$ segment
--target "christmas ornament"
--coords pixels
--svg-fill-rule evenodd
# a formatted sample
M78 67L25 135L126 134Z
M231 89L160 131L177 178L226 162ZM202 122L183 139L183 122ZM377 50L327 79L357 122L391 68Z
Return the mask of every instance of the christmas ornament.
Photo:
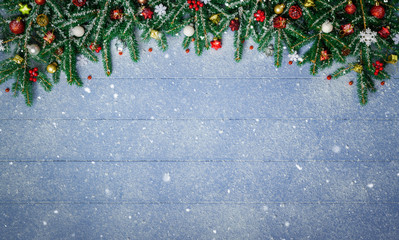
M86 78L89 80L93 79L92 78L92 76L90 75Z
M377 33L376 32L372 32L368 27L366 30L360 32L360 42L364 43L368 46L370 46L374 41L374 43L377 42L376 37Z
M299 19L302 15L302 10L299 6L295 5L294 5L289 8L289 15L292 19L296 20L294 19Z
M380 83L382 86L385 85L385 81L381 81L381 83Z
M166 11L167 7L162 4L158 4L155 8L155 12L157 15L161 17L165 15L166 13Z
M330 76L329 74L327 77L327 80L331 80L332 78L331 74Z
M348 56L350 53L351 52L349 48L344 47L342 50L342 52L341 52L343 56Z
M150 9L152 8L146 7L145 6L142 10L141 15L146 19L152 19L153 13L154 12Z
M285 4L277 4L274 8L274 10L275 14L279 14L283 13L285 6Z
M275 45L271 44L269 45L268 45L267 49L265 51L266 56L271 57L269 56L273 56L274 52L274 46Z
M151 52L154 50L151 48L149 48L148 51Z
M213 41L211 41L211 47L215 49L216 50L217 50L222 47L222 45L221 40L217 38L213 38Z
M63 54L64 50L61 46L60 48L56 49L54 53L58 56L59 56Z
M188 53L190 52L190 49L187 49L185 50L187 54Z
M353 81L351 81L347 84L352 85L353 85Z
M248 48L251 50L255 49L254 48L254 46L252 45Z
M138 3L142 5L146 4L148 1L149 0L137 0Z
M119 55L123 55L123 50L125 46L124 42L120 39L117 39L116 43L115 44L115 48L116 46Z
M327 20L327 21L323 23L321 29L322 27L322 32L327 33L328 33L332 32L333 28L333 27L332 23Z
M310 7L314 7L315 6L314 1L315 0L305 0L304 5L304 6L309 8Z
M290 61L297 62L297 61L301 62L304 60L298 55L297 51L294 51L294 52L288 55L288 59L289 57Z
M349 0L347 5L345 7L345 12L350 15L355 13L356 9L356 7L353 3L352 0Z
M91 45L89 47L91 50L97 52L95 53L99 53L101 50L102 49L101 46L100 46L97 44L91 43Z
M254 14L255 20L259 22L264 22L265 18L265 12L261 10L257 10L256 14L255 12Z
M72 2L75 6L80 7L84 6L86 2L86 0L72 0Z
M320 56L320 61L324 61L329 59L330 58L327 50L322 50Z
M201 1L189 0L187 0L188 5L189 3L189 8L191 9L195 9L195 11L199 11L199 7L203 7L204 5Z
M398 56L394 54L391 54L391 56L390 54L385 62L392 64L396 64L398 61Z
M375 6L372 7L370 11L371 15L379 19L382 19L385 15L385 11L384 7L380 5L378 1L377 1L375 5Z
M27 45L28 52L32 55L38 55L40 51L40 49L38 45L36 44L29 44L31 45Z
M20 12L24 15L28 15L30 13L31 9L32 8L29 8L27 4L24 4L20 3L18 4L20 8L19 9Z
M21 19L21 17L19 17L15 20L12 20L9 25L9 27L12 33L16 34L20 34L24 32L25 28L25 24L24 23Z
M6 48L5 47L3 40L0 39L0 51L5 51Z
M390 35L390 28L388 27L382 27L380 31L378 31L378 34L381 36L379 37L386 38Z
M14 62L18 64L21 64L22 63L24 59L20 56L19 55L15 55L15 57L13 59Z
M340 32L340 36L342 37L350 35L350 34L354 33L354 26L352 24L348 23L349 24L341 25L340 30L341 28Z
M29 70L29 72L30 76L29 81L36 82L37 80L37 78L35 78L39 75L38 71L38 68L36 67L34 68Z
M44 39L45 40L49 43L51 44L55 39L55 34L54 36L53 32L49 31L45 34Z
M192 25L188 25L184 27L183 32L185 36L190 37L194 35L195 30L193 26Z
M209 19L212 23L217 24L215 25L219 24L220 20L221 20L220 15L221 14L216 14L212 15Z
M49 64L46 69L47 71L48 72L52 74L56 72L57 70L57 66L59 65L55 62L54 62L50 64Z
M156 30L152 29L150 35L151 38L158 40L160 39L160 32Z
M76 27L72 28L70 32L72 36L78 37L79 38L83 36L85 32L85 29L81 26L74 26Z
M35 3L38 5L42 5L46 3L46 0L35 0Z
M113 20L118 20L122 19L123 15L123 9L115 9L111 11L110 18Z
M399 33L396 33L393 38L392 38L395 44L395 45L399 44Z
M273 20L273 27L277 29L282 29L286 28L286 18L284 18L280 16L276 17Z
M355 64L352 69L354 71L358 73L361 73L363 70L363 66L359 64Z
M376 77L379 73L379 72L384 70L383 63L379 61L375 61L377 62L372 64L375 69L376 69L374 73L375 76L376 74Z
M237 31L239 29L240 25L238 18L234 18L236 19L232 19L230 22L229 28L230 27L232 31Z
M41 14L37 16L36 21L38 25L44 27L48 25L49 24L49 20L48 16L44 14Z
M6 92L8 93L10 90L10 88L6 88L5 91Z

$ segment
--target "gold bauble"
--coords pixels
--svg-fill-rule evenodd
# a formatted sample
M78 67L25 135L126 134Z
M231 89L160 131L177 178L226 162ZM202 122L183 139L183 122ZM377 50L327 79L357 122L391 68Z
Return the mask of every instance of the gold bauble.
M358 73L361 73L363 70L363 66L359 64L356 64L354 65L352 70Z
M41 14L37 16L36 21L38 25L44 27L48 25L49 23L49 17L48 19L47 15L43 14Z
M390 54L392 55L389 55L387 60L385 61L388 63L392 64L396 64L398 61L398 56L394 54Z
M314 1L315 0L305 0L304 5L306 7L314 7L315 6Z
M218 25L221 19L220 18L220 12L219 14L215 14L210 17L209 20L213 23L217 25L217 23Z
M137 0L138 3L143 5L147 3L149 1L147 0Z
M23 62L23 58L21 56L17 55L15 55L15 58L14 56L13 61L17 63L17 64L21 64Z
M55 62L50 64L47 66L47 71L52 74L56 72L57 70L57 63Z
M159 31L152 29L150 35L151 38L158 40L160 39L160 35Z
M277 14L282 14L284 10L285 6L285 4L279 4L274 7L274 12Z

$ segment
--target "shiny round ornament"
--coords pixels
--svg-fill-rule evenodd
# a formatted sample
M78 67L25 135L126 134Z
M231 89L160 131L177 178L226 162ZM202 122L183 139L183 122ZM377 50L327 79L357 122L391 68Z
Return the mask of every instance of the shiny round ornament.
M33 55L38 55L40 51L40 49L38 45L36 44L29 44L31 45L27 45L27 49L30 54Z
M46 3L46 0L35 0L35 3L38 5L42 5Z
M332 32L333 28L333 26L331 22L327 21L323 23L322 26L322 32L327 33L328 33Z
M84 6L86 2L86 0L72 0L72 2L75 6L80 7Z
M285 4L279 4L275 6L274 9L275 14L282 14L284 10L285 6Z
M12 20L9 25L10 31L15 34L19 34L23 33L25 29L25 25L21 18L19 16L16 20Z
M85 32L85 29L81 26L75 26L75 27L71 29L71 34L76 37L78 37L78 38L83 36Z
M195 31L193 26L191 25L186 25L188 26L184 27L183 32L185 36L189 37L193 36Z
M385 14L385 10L384 7L383 7L377 2L376 1L376 5L372 7L370 11L371 15L379 19L380 19L384 18Z
M48 16L44 14L41 14L37 16L36 21L38 25L44 27L48 25L49 24L49 20Z
M57 70L57 66L58 66L56 62L49 64L46 69L48 70L46 71L52 74L56 72Z
M345 12L350 15L354 14L356 10L356 7L351 0L349 0L347 5L345 7Z
M296 20L294 19L299 19L302 15L302 10L299 6L295 5L294 5L289 8L289 15L292 19Z
M142 5L146 4L148 1L149 0L137 0L138 3Z

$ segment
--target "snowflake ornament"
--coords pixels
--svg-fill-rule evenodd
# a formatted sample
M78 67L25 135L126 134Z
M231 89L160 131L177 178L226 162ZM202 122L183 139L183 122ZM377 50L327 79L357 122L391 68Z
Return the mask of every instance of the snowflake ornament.
M81 55L80 55L78 56L77 57L77 65L82 66L83 66L87 65L89 61L85 56Z
M155 13L160 16L164 16L166 13L166 11L167 7L166 7L162 4L158 4L155 8Z
M0 40L0 51L5 51L5 48L3 40Z
M396 33L393 38L393 40L396 46L399 42L399 33Z
M377 32L372 32L368 27L367 29L361 32L360 33L360 42L364 43L368 46L370 46L374 41L374 43L377 42L376 38Z
M304 60L298 55L297 51L292 52L294 53L288 55L288 56L291 62L292 61L297 62L297 61L301 62Z

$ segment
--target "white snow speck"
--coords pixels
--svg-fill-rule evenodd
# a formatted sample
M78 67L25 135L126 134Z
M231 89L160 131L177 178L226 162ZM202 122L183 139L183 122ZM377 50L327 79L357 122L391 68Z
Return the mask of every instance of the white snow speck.
M47 222L45 221L43 221L43 225L46 226L47 226Z
M169 54L165 54L165 58L169 58Z
M287 221L283 224L287 227L291 226L289 225L291 224Z
M296 165L296 166L298 170L302 170L303 168L297 164Z
M114 83L113 85L112 83L110 86L111 89L114 89L115 87Z
M9 162L9 165L13 165L13 162Z
M190 212L192 210L188 208L187 207L186 212Z
M165 173L163 176L162 180L165 182L170 182L171 180L170 174L169 173Z
M397 173L398 178L399 177L399 173Z
M58 214L60 212L58 210L54 210L54 214Z
M91 92L90 88L86 87L84 89L85 92L90 93L91 93Z
M340 153L341 149L339 146L335 145L332 147L332 151L335 153Z
M262 207L263 212L264 211L268 211L268 205L267 207L266 205Z
M105 189L106 196L107 195L111 195L111 191L107 188L108 189Z
M118 98L118 94L114 93L116 94L113 94L114 99L117 99Z
M230 194L231 190L229 189L228 188L227 193Z
M132 219L132 216L128 216L129 219Z
M368 184L367 185L368 188L373 188L374 186L374 184L372 183L370 183Z
M218 232L215 230L213 230L213 233L216 234Z

